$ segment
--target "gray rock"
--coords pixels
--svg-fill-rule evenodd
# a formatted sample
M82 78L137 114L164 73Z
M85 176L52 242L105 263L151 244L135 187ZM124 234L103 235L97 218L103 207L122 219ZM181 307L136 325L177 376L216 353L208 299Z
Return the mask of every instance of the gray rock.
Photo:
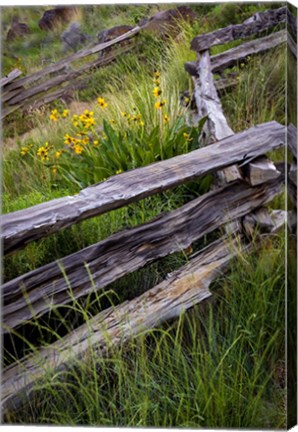
M62 51L65 52L70 49L77 51L80 46L86 43L92 39L92 37L88 35L81 32L80 23L76 22L72 22L68 27L61 35L61 39L63 43Z

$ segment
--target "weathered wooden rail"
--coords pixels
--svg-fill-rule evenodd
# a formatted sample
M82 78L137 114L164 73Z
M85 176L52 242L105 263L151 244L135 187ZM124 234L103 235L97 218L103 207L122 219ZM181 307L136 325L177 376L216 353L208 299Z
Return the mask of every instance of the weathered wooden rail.
M15 79L19 76L19 72L14 71L1 80L1 85L5 103L2 112L1 119L16 110L30 107L33 108L39 107L41 103L45 104L53 101L62 96L71 89L83 86L82 80L77 81L77 78L94 68L104 66L112 62L121 55L134 47L133 43L127 46L122 47L102 58L96 59L76 69L71 65L78 60L95 55L132 38L140 32L141 27L137 26L135 28L124 34L108 42L98 44L93 47L83 49L72 55L59 61L54 64L20 79ZM63 87L50 93L48 91L59 86ZM29 86L37 82L33 87ZM41 97L36 96L42 93ZM55 73L55 77L50 76Z
M190 153L115 176L111 177L106 181L83 190L78 194L74 196L56 199L24 210L1 216L0 221L2 227L1 236L4 253L12 252L32 241L53 233L80 221L120 207L187 182L205 174L216 171L236 163L243 164L249 159L254 158L284 145L286 136L284 127L276 122L269 122L255 127L221 140L211 147L201 148ZM139 182L140 178L144 178L144 182Z
M34 394L34 384L52 373L58 372L86 359L90 350L102 356L106 355L111 347L116 347L144 331L172 318L210 296L209 285L218 275L227 270L232 259L253 249L249 239L256 237L256 228L269 234L285 226L285 212L281 210L269 212L265 205L282 192L284 181L291 183L295 200L297 163L296 128L292 125L286 127L276 122L269 122L235 134L229 126L224 114L212 73L220 70L219 64L230 65L250 54L271 48L285 41L285 31L278 32L255 41L247 42L238 47L213 57L209 53L210 46L240 37L247 37L286 21L287 12L285 8L260 14L240 25L195 38L192 46L199 50L197 61L185 67L193 76L198 119L205 114L209 117L200 139L206 146L190 153L115 176L106 181L83 190L78 195L53 200L34 207L2 216L1 220L2 230L1 235L5 253L15 252L28 244L83 220L109 211L198 178L210 172L215 173L220 180L215 189L173 211L134 228L116 233L96 244L9 281L2 286L2 325L4 334L17 333L24 324L74 300L104 289L112 282L160 258L185 249L195 241L223 226L230 235L224 235L191 257L189 263L170 275L167 279L138 297L102 311L88 322L47 347L43 347L5 368L2 374L2 402L4 412L17 408ZM295 158L289 170L285 163L274 164L265 157L266 153L287 145ZM34 82L42 76L40 71L28 80ZM59 68L65 64L61 60Z
M92 47L83 49L78 52L26 77L19 78L20 71L14 70L8 76L1 79L0 84L2 88L2 104L3 102L2 118L19 109L34 109L67 95L75 89L83 88L86 84L85 79L79 79L85 72L97 67L101 67L110 63L126 52L134 47L134 43L121 47L113 53L85 64L78 68L72 66L75 62L105 51L110 48L118 45L125 41L131 40L142 31L142 27L137 26L125 34L108 42L99 44ZM296 38L294 18L285 6L278 9L257 13L244 23L227 27L206 35L201 35L195 38L192 43L192 48L196 50L205 50L215 45L225 43L240 38L246 38L285 23L289 23L293 29L292 33ZM266 37L259 41L251 41L239 49L230 50L222 55L214 56L211 60L213 72L223 70L249 55L259 54L288 40L289 46L296 56L295 41L285 30ZM50 76L55 73L55 77Z

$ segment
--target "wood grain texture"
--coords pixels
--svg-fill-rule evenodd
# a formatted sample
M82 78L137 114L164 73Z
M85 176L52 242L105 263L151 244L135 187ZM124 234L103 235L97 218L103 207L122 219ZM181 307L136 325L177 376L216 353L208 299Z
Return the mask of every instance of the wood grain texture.
M81 364L88 356L89 349L98 356L105 356L111 346L116 347L147 329L154 327L169 319L179 316L179 314L210 296L209 285L215 278L228 268L229 262L240 252L240 239L229 242L224 237L204 249L186 265L177 271L169 275L163 282L131 301L127 301L116 307L105 310L90 320L88 324L83 325L71 333L49 346L41 349L35 354L24 358L17 364L13 364L2 371L2 408L4 412L13 409L18 409L23 399L30 399L30 394L35 382L43 378L50 373L54 374L71 366L77 361ZM241 253L243 254L249 248L243 247Z
M287 7L282 7L280 8L257 13L241 24L231 25L207 34L203 34L194 38L191 43L191 49L198 52L210 49L213 46L227 43L239 39L243 39L259 33L260 32L273 27L279 24L287 22Z
M297 163L295 162L293 162L290 167L289 173L289 177L292 182L296 187L297 185Z
M198 114L198 119L208 115L208 119L203 128L203 133L200 138L204 142L212 143L220 140L235 134L229 126L223 112L220 100L217 93L211 69L210 56L208 51L205 51L198 55L197 68L197 75L194 79L195 83L195 92L194 92ZM222 184L235 180L241 179L241 175L237 166L233 165L223 170L218 172L217 176Z
M132 229L121 231L100 242L59 260L32 271L4 284L2 288L2 294L3 306L2 311L3 323L2 327L4 332L16 327L33 317L37 317L47 312L55 305L61 305L71 302L73 298L79 298L92 292L103 288L119 278L132 272L157 259L185 249L194 241L235 219L240 217L265 204L282 191L282 184L279 180L251 188L245 183L235 183L208 193L194 200L172 212L158 217L150 222ZM89 281L91 273L93 284Z
M267 158L262 156L252 161L243 168L244 175L246 180L248 181L251 186L254 186L279 177L281 174L273 163Z
M221 72L226 69L235 65L240 61L244 61L248 56L260 54L281 44L287 42L287 33L284 29L268 36L244 43L234 48L225 51L219 54L210 57L211 61L211 69L213 73ZM196 62L186 62L184 66L186 71L193 76L197 76L197 66Z
M211 65L213 73L219 72L224 70L235 65L240 61L245 60L248 56L260 54L264 52L286 43L287 39L287 33L284 29L268 36L242 44L237 47L230 49L222 53L212 56Z
M82 190L79 194L52 200L26 209L0 216L1 230L1 238L3 242L3 252L7 253L23 247L28 243L58 231L80 221L112 210L192 180L209 172L216 171L232 164L243 162L248 158L256 157L281 146L285 145L285 127L273 121L254 127L206 147L194 151L190 153L111 177L106 181Z
M256 234L256 228L259 233L270 233L276 232L285 226L286 220L286 211L282 210L274 210L270 212L267 208L263 207L243 217L242 225L244 229L247 236L251 238L254 238Z
M7 74L7 75L0 79L0 87L4 87L5 86L9 83L13 81L21 75L22 75L23 72L18 69L13 69L12 71Z

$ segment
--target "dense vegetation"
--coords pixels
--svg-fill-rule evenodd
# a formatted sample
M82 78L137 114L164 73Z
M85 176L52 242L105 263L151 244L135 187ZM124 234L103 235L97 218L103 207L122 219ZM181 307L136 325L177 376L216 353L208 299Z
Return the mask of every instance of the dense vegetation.
M212 288L213 300L196 307L178 320L146 333L104 359L91 356L86 365L75 365L63 379L60 375L41 384L33 402L17 413L8 415L7 422L114 426L277 428L286 427L285 397L284 232L267 241L249 257L240 255L228 274L217 281ZM199 19L194 26L182 25L180 38L164 41L151 35L141 35L136 49L111 65L90 73L90 86L77 94L77 100L68 106L58 103L26 118L11 118L4 129L3 182L3 212L11 212L58 197L76 193L83 187L102 181L112 175L186 152L198 147L199 129L187 125L188 109L180 96L183 91L191 90L192 84L183 64L195 58L195 53L189 49L193 36L233 23L241 22L258 10L268 9L272 4L193 5ZM10 279L108 237L113 232L145 222L164 211L169 211L210 189L212 177L207 176L198 181L76 225L48 238L29 245L23 250L4 259L4 280ZM5 341L5 363L10 363L22 353L36 349L27 340L34 340L34 344L46 344L58 338L107 306L131 298L147 290L188 259L187 254L182 251L132 274L113 284L105 294L91 302L87 311L85 303L75 302L68 311L61 308L21 331L19 335ZM259 57L252 57L247 64L240 64L232 70L238 73L238 86L221 97L225 113L234 132L274 119L285 124L285 54L282 47ZM36 24L42 8L7 8L3 13L3 23L8 23L14 13L18 13L34 30L26 42L17 40L4 48L3 69L4 73L21 64L26 74L40 67L42 55L54 61L61 57L58 29L46 37ZM81 22L85 31L89 33L119 24L134 24L146 13L154 14L155 6L118 6L82 8ZM284 208L285 197L281 196L270 204L270 208ZM272 158L283 159L283 151L272 153ZM192 246L195 251L204 245L201 240ZM226 47L214 47L211 53L217 53ZM219 234L215 233L203 240L208 242ZM11 52L21 58L15 64Z

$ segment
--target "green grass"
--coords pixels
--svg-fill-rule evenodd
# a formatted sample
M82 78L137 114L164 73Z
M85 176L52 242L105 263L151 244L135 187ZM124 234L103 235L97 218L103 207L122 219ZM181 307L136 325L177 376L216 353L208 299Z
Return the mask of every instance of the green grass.
M212 287L213 299L182 315L179 319L149 331L104 358L91 354L84 365L79 364L70 369L66 376L58 375L38 384L39 390L31 403L6 419L8 423L46 423L60 425L186 427L285 428L284 339L284 241L281 233L265 242L260 251L254 251L251 257L240 255L227 275L221 277ZM166 141L165 126L161 127L161 118L154 108L152 75L155 69L160 70L162 95L167 101L165 112L170 116L169 129L181 120L183 128L187 112L179 103L180 92L192 88L192 81L184 69L184 63L195 59L195 53L190 50L190 42L195 35L246 19L256 11L256 5L195 5L199 18L195 27L183 26L183 33L179 40L160 41L150 36L141 35L136 52L127 54L114 64L91 73L88 88L78 93L78 102L87 102L88 110L94 110L98 129L104 120L113 121L111 137L94 160L93 176L83 178L84 158L71 158L65 162L72 176L53 175L50 163L42 163L35 151L47 141L57 150L62 148L64 133L74 133L70 117L54 123L49 120L49 110L19 121L22 128L36 127L24 137L20 137L18 126L10 126L15 138L15 150L5 149L3 157L3 212L8 213L59 197L76 193L84 186L99 181L121 169L126 170L191 150L198 139L193 134L193 142L184 148L176 136ZM171 211L210 188L211 176L78 224L32 244L3 260L4 278L8 280L106 238L114 232L144 223L164 211ZM187 261L187 256L182 251L158 261L111 284L103 295L72 303L69 308L54 309L51 314L20 330L21 337L6 341L5 363L10 364L14 358L36 349L39 344L48 344L89 319L104 308L141 294L162 280L166 275ZM261 57L252 57L246 66L239 65L231 70L239 74L238 86L221 97L223 108L232 129L237 132L263 122L274 120L285 123L285 61L283 49L277 49ZM121 24L133 24L145 10L145 5L104 7L83 14L84 30L94 30L97 21L104 27ZM40 60L36 48L43 36L37 28L30 49L25 53L21 41L15 41L16 52L24 52L26 68L34 70ZM132 113L135 106L145 122L143 133L130 130L120 111ZM195 252L220 234L216 232L192 245ZM33 157L21 157L20 148L31 144L35 147ZM52 34L53 58L59 59L58 34ZM270 208L284 208L284 195L270 203ZM102 111L95 100L102 95L108 103L108 108ZM271 154L274 161L285 158L282 149ZM104 165L107 175L95 168ZM145 138L155 130L150 143ZM128 131L128 141L120 134ZM32 8L31 20L36 20L35 13ZM57 103L59 110L65 107Z
M285 414L284 410L285 390L284 375L278 375L278 366L284 366L284 256L279 251L284 250L283 235L269 240L260 251L256 251L250 256L241 255L234 263L228 275L219 279L212 287L213 301L195 307L192 311L180 316L179 320L147 332L104 358L90 354L84 366L77 364L66 373L62 373L37 386L42 398L37 394L27 410L18 411L17 416L11 416L9 422L66 425L167 427L280 428L285 427Z

